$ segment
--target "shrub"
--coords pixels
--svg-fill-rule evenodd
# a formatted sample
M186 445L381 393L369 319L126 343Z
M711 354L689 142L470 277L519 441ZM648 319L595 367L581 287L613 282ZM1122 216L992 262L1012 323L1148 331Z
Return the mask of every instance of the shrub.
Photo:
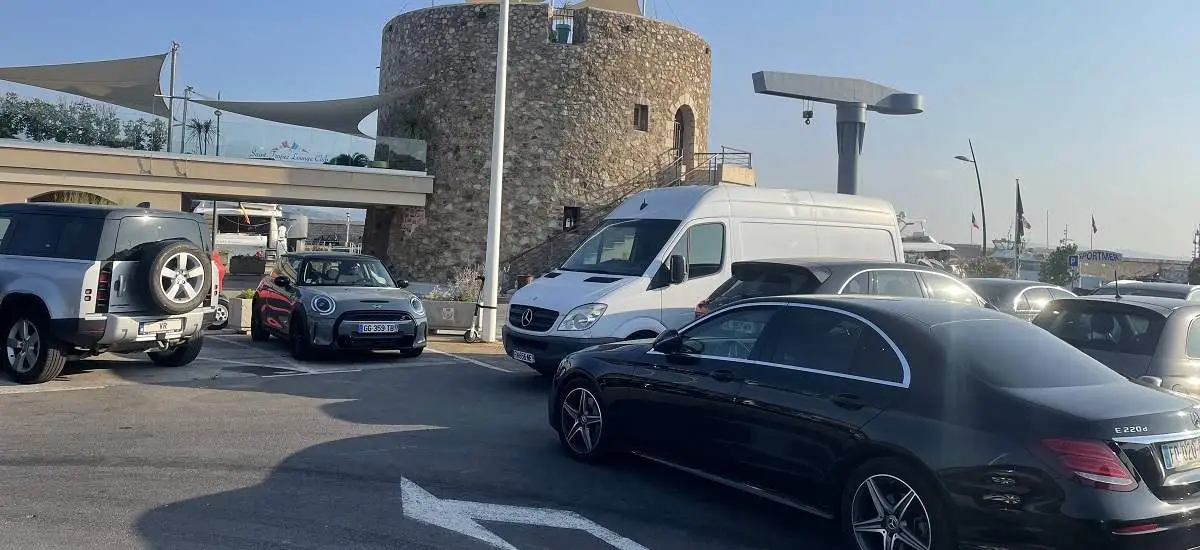
M246 288L248 289L244 289L236 295L237 298L242 299L253 299L256 293L255 289Z
M479 302L480 292L478 277L480 271L475 267L468 267L464 266L454 270L449 282L444 285L438 285L426 295L426 299L438 301L450 301Z

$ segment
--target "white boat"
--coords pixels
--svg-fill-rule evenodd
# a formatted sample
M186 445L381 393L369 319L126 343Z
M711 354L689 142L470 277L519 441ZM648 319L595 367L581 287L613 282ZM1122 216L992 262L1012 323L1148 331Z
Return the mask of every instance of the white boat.
M284 218L283 210L278 204L266 203L228 203L216 202L216 214L218 218L215 246L217 250L229 251L230 256L253 256L264 252L268 246L268 239L272 218L277 223ZM208 202L194 209L193 213L203 215L211 228L213 216L213 202Z

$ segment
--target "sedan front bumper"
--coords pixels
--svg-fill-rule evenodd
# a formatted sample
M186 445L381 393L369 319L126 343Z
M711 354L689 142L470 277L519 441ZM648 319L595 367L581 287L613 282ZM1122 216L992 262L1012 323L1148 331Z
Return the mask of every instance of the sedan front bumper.
M313 321L310 333L310 339L313 346L318 348L364 350L391 350L424 348L427 342L427 320L425 316L415 317L409 313L401 311L351 311L340 314L337 318L319 318ZM365 325L395 325L397 332L365 332L360 330Z

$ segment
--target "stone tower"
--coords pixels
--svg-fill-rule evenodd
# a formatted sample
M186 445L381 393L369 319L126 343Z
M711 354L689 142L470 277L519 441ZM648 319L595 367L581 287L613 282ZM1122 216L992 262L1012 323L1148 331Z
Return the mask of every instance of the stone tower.
M712 50L697 34L664 22L631 14L593 8L557 10L546 4L513 4L511 8L501 259L520 253L561 231L564 206L579 206L585 214L649 177L664 157L689 157L707 150ZM417 88L379 111L378 136L427 140L427 169L435 178L434 192L425 207L375 207L368 209L366 249L396 265L409 280L442 283L458 267L481 267L484 261L499 10L496 4L467 3L418 9L396 17L384 27L380 76L380 93Z

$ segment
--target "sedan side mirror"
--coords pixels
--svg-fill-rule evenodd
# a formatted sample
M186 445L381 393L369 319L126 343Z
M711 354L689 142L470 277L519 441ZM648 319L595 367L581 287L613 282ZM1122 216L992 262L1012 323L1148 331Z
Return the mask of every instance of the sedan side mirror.
M403 289L407 288L410 286L410 282L406 280L398 280L397 283L397 287Z
M686 281L688 277L686 259L681 255L672 255L669 259L668 267L670 275L671 284L680 284Z
M653 343L652 349L661 353L670 355L680 352L683 348L684 338L677 330L669 329L660 334Z
M276 286L283 287L285 288L291 286L292 282L290 278L284 275L280 275L275 277L273 281Z

